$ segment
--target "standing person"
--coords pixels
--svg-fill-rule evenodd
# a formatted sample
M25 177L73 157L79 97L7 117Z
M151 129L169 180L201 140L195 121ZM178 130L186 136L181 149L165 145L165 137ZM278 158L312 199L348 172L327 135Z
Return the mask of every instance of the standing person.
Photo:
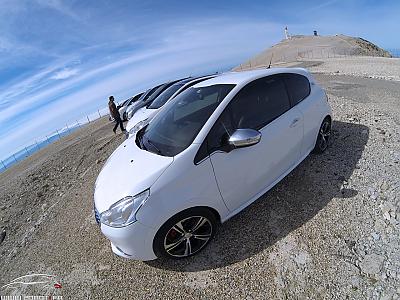
M118 126L119 125L122 132L125 132L125 130L123 126L123 123L121 119L118 111L116 106L114 102L114 97L110 95L108 104L110 113L116 122L116 124L113 129L113 132L116 133L116 130Z

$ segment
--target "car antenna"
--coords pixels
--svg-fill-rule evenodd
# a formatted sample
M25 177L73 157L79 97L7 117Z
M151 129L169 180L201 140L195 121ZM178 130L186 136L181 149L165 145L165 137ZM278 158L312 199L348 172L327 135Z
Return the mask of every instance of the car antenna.
M270 61L268 66L267 69L270 69L271 67L272 60L273 56L273 53L272 53Z

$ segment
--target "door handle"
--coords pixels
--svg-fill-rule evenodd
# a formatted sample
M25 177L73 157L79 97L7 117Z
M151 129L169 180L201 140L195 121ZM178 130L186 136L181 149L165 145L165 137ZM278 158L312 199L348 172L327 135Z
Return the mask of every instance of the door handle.
M297 125L300 120L300 118L295 118L292 122L290 126L290 127L294 127L297 126Z

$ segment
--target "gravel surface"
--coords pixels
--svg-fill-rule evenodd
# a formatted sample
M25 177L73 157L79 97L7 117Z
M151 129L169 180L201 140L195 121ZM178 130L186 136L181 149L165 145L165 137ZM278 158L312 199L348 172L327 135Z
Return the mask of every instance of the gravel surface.
M33 155L0 175L0 226L6 234L0 245L0 287L19 276L35 273L56 274L63 287L54 293L69 299L277 299L400 299L400 214L399 207L400 181L399 82L333 74L315 74L316 79L326 88L334 113L333 136L329 149L323 155L311 155L274 188L245 210L221 226L213 242L197 256L183 261L154 261L146 263L122 259L112 254L109 243L101 234L93 216L93 189L96 178L106 159L123 140L123 134L113 136L112 125L105 119L94 122ZM18 286L0 289L0 295L43 294L54 292L53 286Z
M346 58L335 58L325 59L322 64L310 68L311 72L344 75L348 75L371 78L378 79L391 80L400 81L400 58L371 57L350 57Z

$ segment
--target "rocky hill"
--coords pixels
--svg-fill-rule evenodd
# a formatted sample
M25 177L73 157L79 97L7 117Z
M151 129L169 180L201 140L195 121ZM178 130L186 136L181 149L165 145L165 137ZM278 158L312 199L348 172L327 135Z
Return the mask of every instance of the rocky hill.
M247 69L257 67L268 66L271 60L273 64L285 63L305 59L323 59L336 57L359 56L392 57L389 52L364 39L342 35L328 36L308 36L299 35L283 40L279 43L263 51L237 67L233 70Z

